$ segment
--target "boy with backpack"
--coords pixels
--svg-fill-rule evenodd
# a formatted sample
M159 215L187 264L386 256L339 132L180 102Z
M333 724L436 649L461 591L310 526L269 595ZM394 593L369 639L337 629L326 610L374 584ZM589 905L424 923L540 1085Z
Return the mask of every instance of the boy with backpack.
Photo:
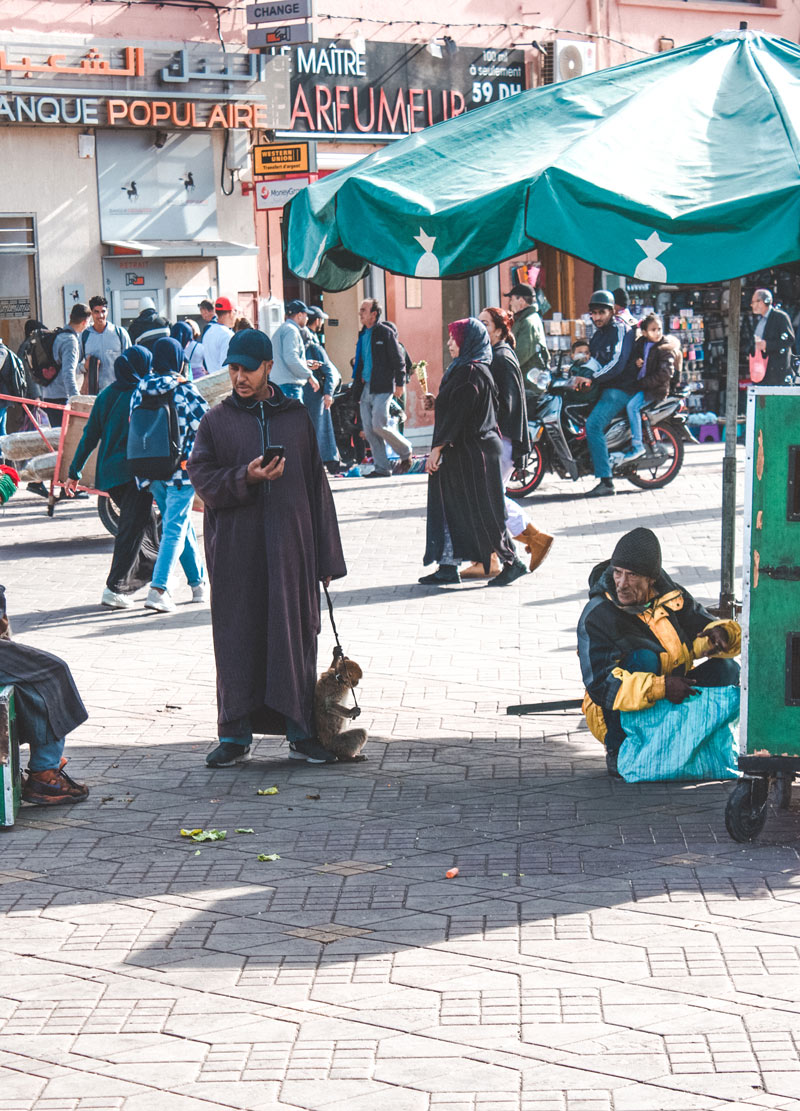
M72 306L68 326L53 332L47 331L35 333L31 353L33 378L42 386L42 399L65 406L68 398L79 394L77 375L82 358L80 338L91 318L91 312L86 304L78 302ZM63 413L60 409L47 410L51 425L58 426L62 425Z
M176 605L168 589L170 575L179 560L192 592L192 602L204 602L206 597L204 564L190 516L195 494L185 468L201 420L209 405L181 374L184 358L180 344L172 338L158 340L154 345L152 370L138 385L132 396L127 451L128 465L140 489L149 488L162 515L162 537L145 608L163 613L174 612Z

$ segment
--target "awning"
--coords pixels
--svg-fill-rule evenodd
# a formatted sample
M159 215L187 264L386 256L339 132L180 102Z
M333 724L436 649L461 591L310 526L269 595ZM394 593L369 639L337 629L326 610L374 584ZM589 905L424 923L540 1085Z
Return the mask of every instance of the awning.
M110 255L115 257L129 255L150 258L169 258L181 257L186 258L257 255L258 247L253 244L243 244L226 241L192 241L182 240L176 241L156 240L154 241L106 241L104 245L110 249Z

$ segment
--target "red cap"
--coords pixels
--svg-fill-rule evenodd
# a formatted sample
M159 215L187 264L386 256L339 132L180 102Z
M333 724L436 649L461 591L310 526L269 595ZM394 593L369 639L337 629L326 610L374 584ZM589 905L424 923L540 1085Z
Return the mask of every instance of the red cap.
M236 311L235 310L234 306L228 297L221 296L215 301L214 306L215 311L230 312Z

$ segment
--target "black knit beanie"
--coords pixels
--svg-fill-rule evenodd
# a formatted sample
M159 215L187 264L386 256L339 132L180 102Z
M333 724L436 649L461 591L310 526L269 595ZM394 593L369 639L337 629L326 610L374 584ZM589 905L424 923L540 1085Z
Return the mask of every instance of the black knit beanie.
M611 566L653 579L657 579L662 570L662 561L660 544L654 533L649 528L639 527L624 535L617 543L611 558Z

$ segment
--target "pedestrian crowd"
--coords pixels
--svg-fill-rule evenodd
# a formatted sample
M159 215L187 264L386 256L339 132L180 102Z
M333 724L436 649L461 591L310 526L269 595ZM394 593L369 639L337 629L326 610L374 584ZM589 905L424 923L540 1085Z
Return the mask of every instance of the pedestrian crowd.
M205 763L215 769L246 761L255 733L285 734L290 758L320 764L347 758L320 744L315 711L320 590L347 573L329 479L370 448L374 478L389 479L413 470L413 451L400 422L413 363L394 325L373 297L361 302L347 424L334 418L342 377L323 344L324 310L295 299L286 305L285 319L271 338L238 316L228 297L199 304L202 331L190 320L171 325L150 302L126 329L109 320L104 297L73 306L68 324L52 336L42 397L65 405L85 373L98 393L69 468L67 494L76 494L86 462L97 448L96 484L118 507L119 525L101 605L130 610L134 593L146 586L145 608L158 613L175 612L174 581L179 565L194 604L209 600L217 672L218 744ZM507 294L510 311L494 306L448 325L449 361L435 394L424 387L422 407L433 415L432 444L423 465L428 476L425 563L438 566L418 580L423 586L446 587L483 577L492 588L508 586L539 567L554 543L504 491L513 472L524 467L531 448L528 405L539 396L534 383L549 359L533 289L516 284ZM738 688L739 625L715 619L663 571L659 540L647 529L636 529L619 540L609 560L594 569L578 635L587 722L605 746L609 774L635 780L644 773L622 754L624 741L656 705L687 706L645 737L686 735L691 701L707 688ZM642 453L641 407L668 392L678 356L655 313L632 325L612 293L598 289L589 301L594 334L572 344L574 385L596 401L585 427L598 485L589 494L614 493L605 428L624 409L631 426L630 462ZM27 801L52 804L82 800L89 791L64 773L64 735L86 716L64 661L12 643L0 587L0 680L21 688L20 718L32 751L25 791ZM755 351L779 362L788 327L765 290L757 290L752 304L763 325L754 338ZM720 775L727 758L722 717L714 719L704 701L706 733ZM203 376L228 374L232 392L211 409L197 387ZM361 670L339 650L325 676L351 690ZM43 325L31 320L21 354L24 381L42 344ZM689 765L642 745L638 756L675 778ZM191 514L198 498L204 510L204 552L200 549ZM345 719L359 712L325 696L324 704ZM53 716L48 699L57 697L63 710ZM359 729L355 760L366 736Z

